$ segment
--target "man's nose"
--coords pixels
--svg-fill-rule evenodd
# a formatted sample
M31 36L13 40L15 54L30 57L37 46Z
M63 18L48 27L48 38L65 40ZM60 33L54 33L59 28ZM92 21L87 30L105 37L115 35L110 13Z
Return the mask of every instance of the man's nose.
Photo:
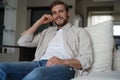
M60 13L58 11L57 16L58 17L60 17Z

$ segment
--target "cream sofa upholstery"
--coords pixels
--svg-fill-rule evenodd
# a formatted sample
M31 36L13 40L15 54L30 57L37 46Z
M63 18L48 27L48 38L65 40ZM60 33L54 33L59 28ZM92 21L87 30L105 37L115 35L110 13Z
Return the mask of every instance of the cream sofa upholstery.
M73 80L120 80L120 48L119 50L115 50L114 53L113 59L113 63L111 71L101 71L95 72L91 72L87 75L82 76L72 79Z
M94 54L94 60L93 64L89 70L87 71L89 72L88 75L84 75L73 79L71 80L120 80L120 50L118 50L114 49L114 45L113 32L113 23L110 19L110 21L106 21L95 25L91 26L85 28L90 36L92 41L93 50Z

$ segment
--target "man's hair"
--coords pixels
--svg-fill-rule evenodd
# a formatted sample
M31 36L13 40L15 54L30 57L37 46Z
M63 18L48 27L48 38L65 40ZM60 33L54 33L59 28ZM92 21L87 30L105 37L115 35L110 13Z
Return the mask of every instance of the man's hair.
M69 8L67 4L59 0L57 0L53 2L50 6L50 10L52 11L52 8L57 5L63 5L66 11L68 12L69 10Z

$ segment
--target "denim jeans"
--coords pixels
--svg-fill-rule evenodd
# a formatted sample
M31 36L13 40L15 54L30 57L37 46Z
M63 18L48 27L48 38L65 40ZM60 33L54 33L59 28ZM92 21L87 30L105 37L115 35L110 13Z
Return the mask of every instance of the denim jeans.
M0 80L69 80L74 77L75 71L74 69L68 66L62 65L57 65L49 67L46 67L45 65L47 61L48 60L41 60L41 61L25 62L6 62L0 63Z

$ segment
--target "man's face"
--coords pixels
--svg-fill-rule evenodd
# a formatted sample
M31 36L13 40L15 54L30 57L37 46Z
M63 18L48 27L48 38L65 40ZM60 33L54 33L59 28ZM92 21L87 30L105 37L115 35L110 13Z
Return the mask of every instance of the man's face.
M60 27L62 27L68 22L69 12L66 11L64 6L62 5L57 5L52 8L52 13L53 19L56 25Z

